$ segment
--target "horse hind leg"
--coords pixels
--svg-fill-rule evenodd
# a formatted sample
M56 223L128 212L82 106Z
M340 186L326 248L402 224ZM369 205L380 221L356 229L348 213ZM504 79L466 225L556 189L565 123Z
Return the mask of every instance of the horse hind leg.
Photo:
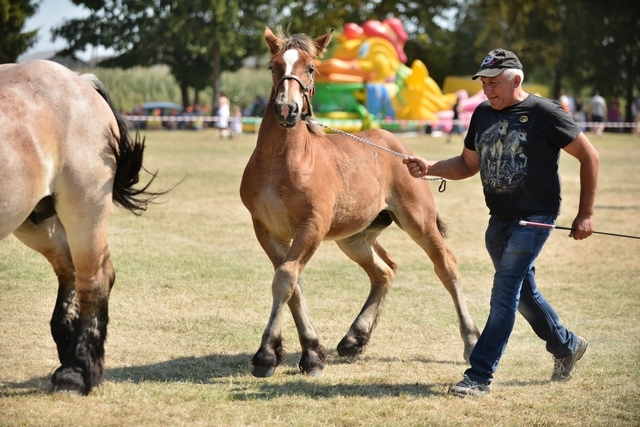
M115 272L109 256L108 250L105 246L105 253L96 258L79 256L74 253L74 259L76 266L76 287L78 316L75 322L75 327L60 367L54 373L51 380L55 391L71 391L86 395L96 386L102 383L104 374L104 344L107 336L108 312L108 300L110 292L115 280Z
M385 300L391 288L398 266L391 256L375 240L383 229L371 229L357 236L337 242L341 250L351 259L362 267L370 279L370 292L362 309L337 347L338 354L343 357L360 355L365 349L378 322L384 307Z
M51 333L57 348L58 356L61 364L69 350L70 342L75 330L78 317L78 304L75 289L75 271L67 242L64 228L55 215L36 208L26 221L14 232L17 238L27 246L43 255L51 265L58 280L58 294L50 323Z
M478 339L480 334L468 311L464 294L462 283L455 256L446 245L442 236L435 228L431 231L420 235L417 239L415 235L411 236L426 252L433 263L435 272L442 283L451 296L453 301L459 322L459 328L464 347L463 356L468 363L472 351ZM439 217L436 223L441 224Z
M52 376L53 391L68 391L88 395L93 387L101 384L104 374L104 344L107 336L108 312L108 300L115 278L115 273L110 258L107 240L107 222L111 206L111 197L109 193L86 194L79 198L75 192L67 192L61 188L56 198L56 207L58 218L55 224L62 229L63 223L68 247L64 249L70 253L75 273L75 289L77 305L69 303L73 292L70 285L62 293L52 319L53 324L58 324L61 318L65 318L65 313L72 314L74 319L70 337L65 337L64 345L60 346L61 365Z

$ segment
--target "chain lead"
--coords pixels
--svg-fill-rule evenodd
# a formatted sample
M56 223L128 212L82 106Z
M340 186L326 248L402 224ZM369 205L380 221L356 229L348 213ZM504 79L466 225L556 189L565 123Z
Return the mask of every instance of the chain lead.
M314 119L307 117L306 119L307 123L316 124L332 131L349 137L358 141L394 155L400 157L405 160L408 156L404 154L379 145L365 139L357 136L335 128L331 127L320 122ZM440 180L441 182L438 191L442 194L446 189L446 179L439 177L420 177L418 178L427 181L435 181Z

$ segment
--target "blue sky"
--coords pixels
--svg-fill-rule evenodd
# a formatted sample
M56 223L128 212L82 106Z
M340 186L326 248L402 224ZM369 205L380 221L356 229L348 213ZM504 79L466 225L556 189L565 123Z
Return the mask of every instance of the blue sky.
M51 27L60 25L66 19L86 17L90 13L86 8L74 5L70 0L41 0L37 14L26 21L24 31L31 31L39 28L38 40L34 46L24 54L27 55L44 51L61 49L66 47L66 41L59 38L54 42L51 41L51 36L50 31ZM99 56L106 54L104 48L94 49L90 47L84 52L78 53L78 57L85 60L91 59L92 55Z

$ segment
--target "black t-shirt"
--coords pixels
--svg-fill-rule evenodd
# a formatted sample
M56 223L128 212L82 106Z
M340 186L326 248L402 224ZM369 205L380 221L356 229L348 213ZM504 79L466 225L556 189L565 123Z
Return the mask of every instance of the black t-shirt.
M559 215L561 200L561 192L558 168L560 150L570 143L580 134L581 130L558 103L530 94L525 100L502 110L494 110L487 101L480 104L473 113L468 133L464 141L465 147L478 153L481 179L486 203L492 215L504 219L513 219L532 214L542 214Z

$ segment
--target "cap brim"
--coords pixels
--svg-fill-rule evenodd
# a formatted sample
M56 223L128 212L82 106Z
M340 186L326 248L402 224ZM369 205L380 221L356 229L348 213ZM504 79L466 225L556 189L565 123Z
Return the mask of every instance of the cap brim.
M479 77L496 77L501 74L504 70L503 68L498 68L496 69L486 69L478 71L472 78L472 80L475 80Z

